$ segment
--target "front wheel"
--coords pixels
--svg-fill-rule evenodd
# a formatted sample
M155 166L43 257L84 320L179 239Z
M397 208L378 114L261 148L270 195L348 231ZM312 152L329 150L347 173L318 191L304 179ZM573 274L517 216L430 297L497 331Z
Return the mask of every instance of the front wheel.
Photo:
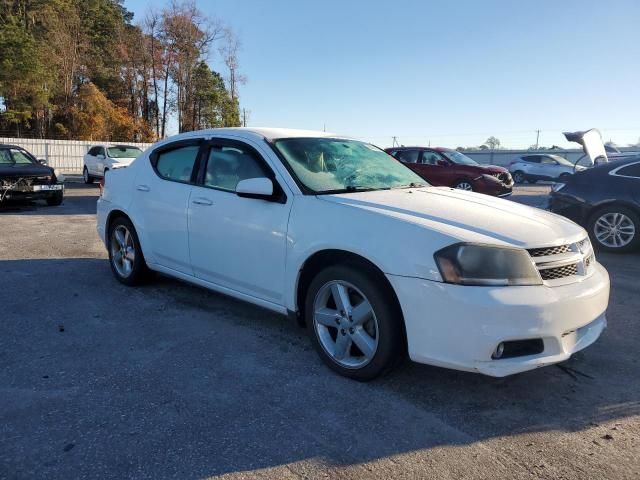
M310 284L306 298L305 311L309 333L313 344L325 364L341 375L361 381L367 381L386 373L404 358L404 335L402 315L393 296L381 282L374 282L371 275L366 275L362 270L343 266L331 266L321 271Z
M92 184L93 182L93 178L89 173L87 167L85 166L83 170L83 179L85 184Z
M513 179L515 183L520 184L525 182L525 177L524 173L520 171L517 171L513 173Z
M640 247L640 218L637 213L625 207L613 205L601 209L594 213L589 220L588 231L594 243L602 250L610 252L624 253L632 251Z
M454 183L453 188L469 191L473 191L474 190L472 185L470 181L468 180L459 180Z
M128 218L122 217L115 219L109 229L109 237L108 251L111 268L117 280L126 285L131 286L137 285L143 283L148 277L150 272L144 259L137 234L133 225Z

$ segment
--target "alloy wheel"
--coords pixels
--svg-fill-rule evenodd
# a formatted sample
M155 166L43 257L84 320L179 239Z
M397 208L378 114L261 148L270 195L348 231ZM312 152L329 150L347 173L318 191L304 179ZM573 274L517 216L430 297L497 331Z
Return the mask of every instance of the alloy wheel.
M364 294L352 284L344 281L331 281L322 286L315 297L313 308L313 321L314 329L321 346L334 362L345 368L356 369L364 367L374 358L378 347L379 331L377 319L371 304Z
M524 181L524 175L520 172L515 172L513 175L513 179L515 183L523 183Z
M593 231L596 238L602 245L611 248L621 248L626 246L635 238L635 225L631 219L622 213L608 212L599 217L593 225Z
M122 225L118 225L112 232L110 244L111 256L113 265L117 272L122 277L129 277L133 270L135 258L135 245L133 237L126 226Z
M472 185L468 182L463 181L456 184L455 188L468 191L473 191L473 189Z

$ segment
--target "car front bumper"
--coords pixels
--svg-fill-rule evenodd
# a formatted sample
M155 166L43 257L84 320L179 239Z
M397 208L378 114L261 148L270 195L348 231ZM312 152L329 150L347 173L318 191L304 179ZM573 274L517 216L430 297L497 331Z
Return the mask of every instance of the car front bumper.
M51 198L64 192L64 185L60 183L55 184L39 185L24 185L8 188L0 186L0 199L9 200L17 200L21 201L40 200Z
M574 353L590 345L599 337L606 325L606 310L609 298L609 276L601 264L596 264L595 273L579 282L553 287L543 286L485 287L455 285L408 277L386 275L397 294L404 315L410 358L417 362L500 377L526 371L566 360ZM517 340L541 340L544 347L542 353L508 358L492 359L492 355L499 343Z

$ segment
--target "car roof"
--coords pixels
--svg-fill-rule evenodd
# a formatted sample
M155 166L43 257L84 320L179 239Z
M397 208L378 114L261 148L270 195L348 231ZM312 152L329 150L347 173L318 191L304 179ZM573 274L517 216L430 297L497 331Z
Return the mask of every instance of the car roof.
M24 149L24 148L20 146L12 144L0 144L0 148L16 148L25 150Z
M183 139L187 139L197 137L222 137L226 136L235 137L243 139L264 140L270 141L285 138L350 138L350 137L333 133L321 131L296 129L280 128L244 127L225 127L200 130L183 133L169 137L158 143L163 144Z

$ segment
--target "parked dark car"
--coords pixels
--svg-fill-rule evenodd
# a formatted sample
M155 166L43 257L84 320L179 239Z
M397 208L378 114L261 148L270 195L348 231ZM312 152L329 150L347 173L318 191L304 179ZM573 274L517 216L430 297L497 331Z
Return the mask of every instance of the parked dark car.
M594 244L602 250L613 252L627 252L640 248L640 156L605 163L577 173L567 178L565 183L555 184L552 188L550 207L551 211L567 217L586 228Z
M0 144L0 204L10 200L45 200L49 206L59 205L63 202L64 187L51 167L45 165L43 161L37 159L30 153L21 147L13 145Z
M393 156L434 186L445 186L497 196L507 196L512 194L513 180L508 170L502 167L490 165L482 165L458 151L444 148L408 147L386 148L386 152Z

